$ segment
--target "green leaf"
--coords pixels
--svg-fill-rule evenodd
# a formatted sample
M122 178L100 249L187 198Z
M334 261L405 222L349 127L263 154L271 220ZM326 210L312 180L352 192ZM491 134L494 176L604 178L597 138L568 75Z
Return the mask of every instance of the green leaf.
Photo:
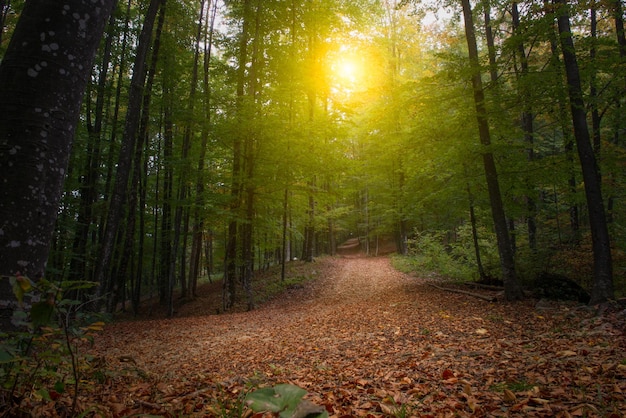
M50 394L47 389L43 388L37 391L37 394L43 399L48 402L52 401Z
M60 394L65 392L65 383L61 381L57 381L54 385L54 390Z
M20 285L18 279L15 277L10 277L10 284L11 282L13 292L19 304L22 305L23 301L23 298L25 293L23 289Z
M10 363L14 361L15 359L13 355L8 351L5 349L0 349L0 364Z
M254 412L268 412L279 413L280 418L300 418L311 417L324 418L329 416L323 407L316 405L309 401L302 399L307 392L303 389L297 386L288 384L281 384L271 388L262 388L251 393L246 396L246 403Z
M31 310L31 318L34 328L36 329L40 326L48 324L51 320L54 307L49 301L42 301L33 304Z
M284 407L284 403L282 399L278 397L277 393L275 392L274 388L262 388L251 393L246 396L246 403L254 412L263 412L267 411L272 412L280 412Z

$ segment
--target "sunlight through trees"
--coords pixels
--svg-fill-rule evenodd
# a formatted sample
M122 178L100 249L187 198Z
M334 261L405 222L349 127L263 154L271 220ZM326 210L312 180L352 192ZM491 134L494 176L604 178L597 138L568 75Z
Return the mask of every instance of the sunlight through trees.
M60 73L79 78L75 62L51 74L50 69L57 57L75 58L76 39L53 40L51 33L37 33L38 53L51 56L34 62L16 42L36 24L27 19L29 1L0 2L0 107L0 165L5 176L0 185L0 274L11 278L19 272L56 281L83 279L98 282L98 292L75 295L109 311L129 308L138 312L145 297L157 295L173 316L178 299L193 298L201 281L223 280L223 311L243 301L252 310L256 302L252 285L258 272L298 259L310 261L323 254L335 255L341 242L356 238L367 255L381 254L388 247L419 260L432 245L449 256L447 274L463 280L504 279L510 299L518 299L545 271L570 277L593 294L594 304L625 294L626 230L624 159L626 56L622 2L466 1L447 4L432 1L244 0L119 1L107 24L93 63L85 56L80 65L91 69L85 84L57 80ZM67 136L57 158L19 159L24 148L34 157L52 126L46 119L16 130L13 100L47 90L31 84L52 87L54 97L69 99L53 109L32 96L29 118L67 114ZM49 216L49 233L28 239L29 227L44 216L21 216L28 212ZM5 285L0 300L12 299L11 287ZM23 66L22 77L8 74ZM79 18L79 31L89 31ZM41 245L41 252L25 251Z

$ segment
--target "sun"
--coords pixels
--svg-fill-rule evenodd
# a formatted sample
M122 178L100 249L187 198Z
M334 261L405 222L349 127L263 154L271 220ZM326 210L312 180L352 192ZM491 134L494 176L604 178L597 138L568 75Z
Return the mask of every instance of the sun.
M358 84L363 82L365 72L363 59L356 52L340 51L334 58L331 65L331 71L336 84L343 87L353 87Z
M352 82L356 82L359 75L359 68L357 63L353 59L349 58L341 58L337 64L337 72L340 78Z

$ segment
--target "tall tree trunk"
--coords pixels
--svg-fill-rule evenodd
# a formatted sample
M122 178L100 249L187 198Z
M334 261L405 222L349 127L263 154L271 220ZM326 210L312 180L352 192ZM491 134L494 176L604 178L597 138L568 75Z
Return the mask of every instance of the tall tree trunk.
M467 190L469 203L470 221L471 228L472 232L472 237L478 272L479 274L480 280L485 281L487 278L482 261L477 230L477 223L475 213L474 201L474 197L471 191L470 185L468 182L466 188Z
M622 0L613 0L612 6L616 36L619 47L619 54L622 65L626 57L626 33L624 27L624 12L622 4ZM619 144L624 128L624 117L615 117L615 123L613 143L615 144ZM613 222L613 213L615 198L611 193L607 199L607 220L609 223ZM622 95L617 95L616 106L618 115L622 115L622 101L621 103ZM622 90L626 90L626 79L621 80Z
M282 249L281 272L281 281L285 281L286 269L286 264L289 260L291 256L289 252L287 232L288 232L288 212L289 204L288 206L289 189L286 187L284 191L283 203L282 234Z
M112 289L112 285L109 273L115 240L123 210L130 176L133 152L135 148L145 81L146 77L146 68L148 52L150 47L154 23L161 3L165 4L165 0L151 0L142 28L136 53L132 76L123 138L118 160L114 187L110 199L105 230L101 243L96 271L95 279L99 284L99 296L103 296Z
M213 43L214 28L217 8L217 1L213 0L213 2L209 1L206 7L206 23L204 27L203 93L203 99L204 123L201 130L201 146L198 158L196 181L196 199L194 209L194 218L192 230L192 246L190 260L190 284L192 296L196 297L197 284L197 280L200 273L200 262L202 251L202 239L204 235L204 225L203 212L205 201L204 175L206 154L208 143L211 118L210 104L211 98L211 90L209 82L211 51ZM202 28L202 24L200 23L198 37L200 36ZM196 44L196 50L199 50L200 38ZM201 6L204 10L205 1L202 0ZM201 11L200 20L202 23L203 11Z
M555 30L549 30L549 38L551 49L551 66L557 75L554 83L556 91L556 99L558 106L558 118L563 138L563 143L569 172L568 185L568 196L570 228L573 242L578 242L580 233L579 212L579 208L576 202L577 186L577 182L574 157L574 141L568 121L566 98L566 91L564 87L565 77L562 64L559 55L558 42ZM544 10L551 10L550 0L544 0Z
M254 233L255 199L256 189L254 176L258 144L256 132L250 132L245 136L244 149L244 171L245 175L244 188L245 211L244 215L245 219L242 228L242 284L248 300L248 310L252 310L254 306L254 298L252 286L254 267ZM261 66L264 59L260 56L262 49L262 36L261 32L262 10L262 0L256 0L254 15L255 26L252 47L248 93L250 103L256 105L257 98L261 92ZM255 111L253 117L258 118L263 117Z
M593 271L594 281L590 304L598 304L614 297L611 249L607 223L602 195L599 168L594 155L588 128L578 65L572 35L569 18L569 13L566 0L554 0L557 16L558 26L570 100L571 113L579 159L581 165L588 208L594 258L594 266Z
M598 98L597 75L597 71L594 65L592 65L590 71L589 94L592 128L592 138L593 148L597 158L600 159L601 147L601 134L600 130L601 126L601 118L597 102ZM593 64L596 60L597 50L597 13L596 13L595 5L590 8L590 24L591 46L589 52L589 58Z
M505 299L510 300L519 300L524 296L517 279L509 234L501 196L495 160L492 152L485 150L482 154L493 220L496 234L505 291ZM471 8L469 0L462 0L463 11L470 64L472 68L472 82L476 114L481 144L486 148L491 145L491 141L482 82L480 71L477 45L474 30L474 26Z
M0 297L0 329L7 330L12 328L10 320L12 314L14 297L7 276L15 276L18 272L36 281L44 275L71 148L85 89L89 79L94 57L107 21L114 6L114 0L70 0L63 2L32 0L26 3L0 66L0 167L4 168L0 185Z
M520 68L518 76L518 88L523 108L521 115L521 127L524 133L524 138L527 148L526 147L527 158L529 162L534 161L534 126L533 122L534 116L531 105L530 91L528 78L529 70L528 60L520 27L520 22L518 6L518 2L512 2L511 10L513 29L518 38L518 53L520 61ZM536 211L537 211L535 199L531 192L534 188L529 179L525 179L527 194L525 198L527 211L527 229L529 246L532 252L536 250Z
M491 13L490 0L482 0L485 30L485 36L487 44L488 50L489 67L490 77L491 82L495 85L498 79L496 53L495 41L493 33L493 29L491 23Z
M173 135L174 137L172 114L174 106L170 82L166 80L163 84L164 107L163 110L164 127L163 132L163 188L161 226L161 239L160 260L161 264L159 278L159 300L161 305L167 305L171 296L169 290L169 282L171 275L171 260L174 256L172 254L172 205L171 205L173 194Z
M148 163L148 158L143 158L143 166L142 175L139 181L139 205L138 209L139 219L137 253L138 262L136 272L134 276L135 281L132 290L132 300L131 298L133 312L136 316L139 312L141 299L142 284L144 279L144 262L143 262L145 251L145 229L146 225L145 220L147 193ZM149 145L146 140L144 155L148 155ZM158 234L155 234L153 239L157 240Z
M225 259L223 287L223 309L228 310L234 305L236 294L236 278L241 256L239 249L238 236L240 229L238 219L242 204L242 187L243 169L242 134L238 132L234 135L230 210L232 218L229 223ZM245 100L246 66L248 61L249 21L251 6L251 0L243 0L243 22L238 54L237 85L236 89L238 118L243 119L244 110L247 105Z
M97 188L101 159L101 138L103 123L106 85L108 77L108 68L110 63L113 38L114 14L109 19L108 28L96 90L96 99L93 120L91 109L91 102L88 96L86 105L88 138L87 151L87 157L85 161L84 173L80 179L80 200L76 223L76 229L72 249L72 257L69 269L69 275L72 280L91 280L88 260L89 256L88 252L89 232L93 225L93 205L97 198Z
M315 205L314 190L316 186L315 178L308 183L309 188L308 199L307 218L304 231L304 237L302 259L307 262L311 262L314 260L315 248Z
M200 44L202 40L205 5L205 1L201 0L199 10L199 16L195 39L194 56L190 86L189 98L187 104L187 110L188 116L185 124L185 128L183 138L183 150L182 154L183 162L182 167L183 171L180 178L180 183L179 187L182 191L186 198L190 198L190 189L187 185L187 178L191 176L190 169L189 153L191 148L191 137L195 129L194 123L196 119L194 115L197 92L198 77L200 57ZM188 228L190 215L191 215L189 205L185 204L184 213L183 244L181 254L180 274L181 278L181 297L188 297L190 288L194 287L193 283L197 280L197 269L193 268L199 258L202 232L198 230L198 220L200 216L199 208L194 207L194 225L192 233L192 247L190 261L189 280L187 280L185 259L186 255L187 239ZM205 153L206 143L205 128L203 128L203 147L199 164L203 165ZM195 176L201 178L201 174L198 170ZM182 206L178 206L177 210L183 210ZM196 188L200 187L202 190L202 186L197 184ZM196 197L196 201L202 198ZM200 238L200 242L196 241Z
M152 93L158 59L162 29L164 24L164 7L161 8L155 34L146 84L143 94L141 113L135 148L133 152L133 157L130 177L130 188L127 195L126 207L127 209L126 226L124 234L123 245L119 267L117 271L117 283L111 290L109 297L108 310L112 313L119 300L121 289L125 288L127 280L133 276L131 272L131 255L137 254L136 243L136 221L138 200L140 191L139 185L142 175L142 164L144 145L148 140L149 132L148 126L149 122ZM139 262L142 263L142 258L138 257Z

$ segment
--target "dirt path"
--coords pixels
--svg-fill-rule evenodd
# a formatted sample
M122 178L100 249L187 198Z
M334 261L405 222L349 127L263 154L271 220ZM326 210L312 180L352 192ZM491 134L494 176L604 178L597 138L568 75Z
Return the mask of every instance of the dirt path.
M202 369L207 373L216 369L235 372L244 366L237 361L230 364L224 361L224 356L242 356L248 350L253 351L247 355L259 356L258 350L264 348L272 358L277 347L296 342L341 340L346 337L354 338L352 331L364 320L364 313L373 314L383 312L388 306L402 300L406 302L408 294L405 288L416 280L396 271L391 267L387 258L348 258L344 259L326 259L321 262L322 278L292 291L252 312L209 316L124 322L110 326L104 336L99 339L98 349L113 357L134 358L145 371L159 375L181 377L182 370L178 359L195 359L192 364L182 364L184 370L188 366L192 374ZM307 353L300 353L301 359L307 357Z
M608 416L607 412L625 410L626 377L624 333L605 321L600 329L585 309L548 304L548 310L536 311L533 300L514 304L491 303L433 289L425 281L395 271L387 258L326 258L318 261L319 279L288 293L252 312L112 324L97 341L96 352L105 356L108 366L122 373L151 376L147 381L125 392L125 399L115 399L129 408L159 405L162 410L196 416L211 416L217 396L237 397L247 384L294 383L308 390L313 401L325 405L331 416L355 416L380 415L402 404L413 416L495 416L546 416L583 409L589 416Z

